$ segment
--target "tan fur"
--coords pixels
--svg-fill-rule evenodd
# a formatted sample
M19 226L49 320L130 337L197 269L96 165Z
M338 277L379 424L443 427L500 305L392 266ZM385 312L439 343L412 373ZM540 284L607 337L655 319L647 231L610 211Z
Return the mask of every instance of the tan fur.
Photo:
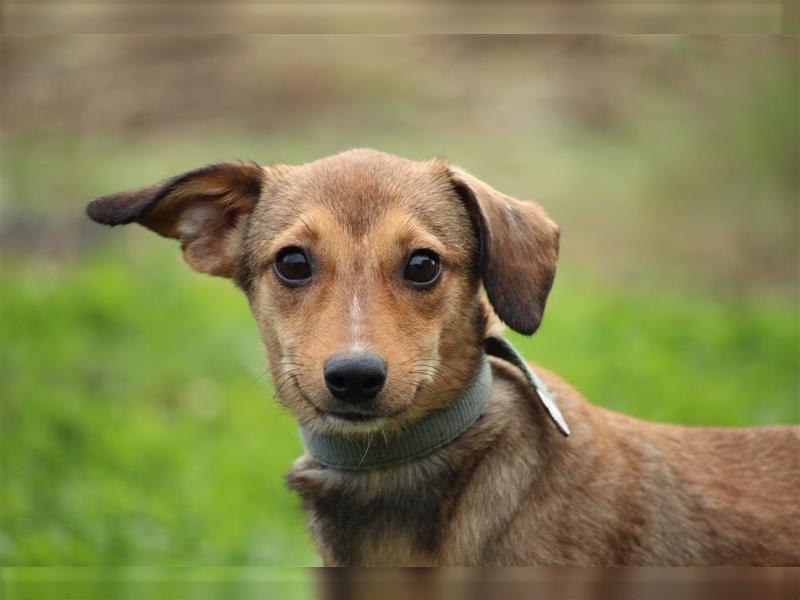
M476 371L484 337L500 328L497 316L517 331L533 333L542 317L558 254L558 228L537 205L513 199L440 160L415 162L369 150L355 150L300 166L212 165L157 186L98 199L88 208L91 218L110 225L137 221L164 235L181 239L187 262L200 271L232 277L246 292L269 357L278 398L307 428L347 436L389 437L427 413L452 403ZM310 531L326 564L417 565L800 565L800 433L793 427L742 429L689 428L638 421L591 405L554 375L542 371L573 430L570 438L561 438L516 367L492 357L493 389L487 412L460 439L424 458L396 467L357 472L325 468L306 454L296 461L286 481L301 496ZM355 424L330 415L334 403L322 380L322 367L329 356L358 348L380 355L388 366L388 382L375 403L375 420ZM419 249L435 250L444 263L441 280L428 291L411 290L401 277L408 254ZM271 269L279 250L291 246L305 248L314 266L311 283L298 289L284 286ZM490 306L481 296L480 282L484 282Z

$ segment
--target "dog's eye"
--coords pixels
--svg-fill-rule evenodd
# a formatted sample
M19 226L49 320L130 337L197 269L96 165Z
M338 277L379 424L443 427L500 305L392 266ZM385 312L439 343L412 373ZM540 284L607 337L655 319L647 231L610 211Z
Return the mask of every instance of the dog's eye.
M311 278L311 268L310 263L305 253L301 248L295 247L288 247L283 249L278 253L274 264L276 273L279 279L287 285L294 286L302 284Z
M432 285L438 278L441 272L441 264L438 255L434 252L430 250L419 250L412 253L406 264L403 276L406 281L416 287L421 288L426 288Z

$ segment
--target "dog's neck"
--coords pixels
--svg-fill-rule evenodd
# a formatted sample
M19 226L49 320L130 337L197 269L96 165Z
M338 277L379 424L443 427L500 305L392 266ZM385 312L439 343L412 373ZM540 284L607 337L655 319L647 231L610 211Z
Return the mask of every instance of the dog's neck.
M485 355L481 359L477 373L455 402L443 409L431 413L392 436L373 442L372 437L351 439L341 436L312 431L302 426L300 430L304 444L310 455L319 463L329 468L358 471L395 466L422 458L447 445L461 436L484 412L491 396L492 380L491 369ZM533 391L537 394L551 419L563 435L569 435L569 428L545 384L528 366L511 344L501 338L486 338L484 346L486 353L502 358L520 369Z

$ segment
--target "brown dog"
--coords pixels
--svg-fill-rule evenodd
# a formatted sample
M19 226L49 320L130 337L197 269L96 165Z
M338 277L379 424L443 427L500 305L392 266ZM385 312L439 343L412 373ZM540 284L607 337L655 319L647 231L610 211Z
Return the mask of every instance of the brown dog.
M481 280L496 315L516 331L531 335L540 323L557 261L559 229L536 204L519 202L440 160L416 162L369 150L354 150L301 166L225 163L208 166L150 187L100 198L88 206L89 217L108 226L135 222L181 242L185 260L198 271L232 278L247 295L268 354L279 400L297 417L308 452L298 459L288 477L289 485L301 495L310 530L326 564L443 565L800 565L800 436L797 428L718 429L682 427L641 422L591 405L559 378L540 369L544 382L522 364L508 345L489 334L495 317L481 297Z

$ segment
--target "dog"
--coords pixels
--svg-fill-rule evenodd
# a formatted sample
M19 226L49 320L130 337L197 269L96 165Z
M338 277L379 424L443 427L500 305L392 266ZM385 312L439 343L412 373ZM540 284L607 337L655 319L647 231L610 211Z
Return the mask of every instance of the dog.
M306 450L285 478L290 488L299 494L310 532L326 565L800 565L800 427L780 426L741 429L686 427L644 422L591 405L555 374L526 364L498 332L502 324L529 336L538 329L555 273L560 230L539 205L502 194L470 174L442 160L414 161L372 150L355 149L299 166L231 162L208 165L149 187L98 198L87 206L89 218L110 226L136 222L181 244L184 260L196 271L231 278L247 297L268 355L278 400L296 417Z

